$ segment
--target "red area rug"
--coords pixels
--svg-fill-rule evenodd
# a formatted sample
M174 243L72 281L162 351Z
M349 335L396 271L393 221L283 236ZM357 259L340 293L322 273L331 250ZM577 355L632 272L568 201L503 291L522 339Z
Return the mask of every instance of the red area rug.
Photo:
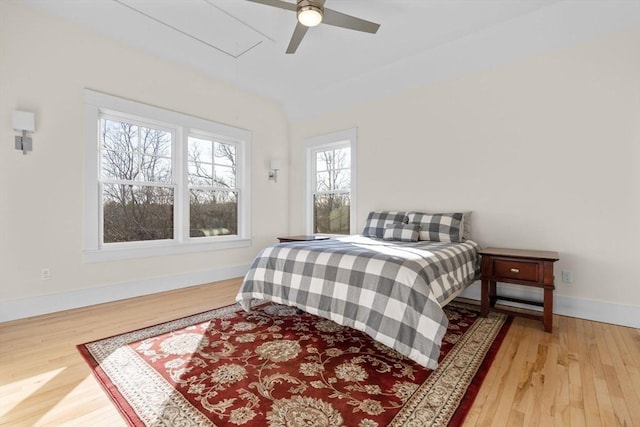
M426 369L357 331L309 314L297 314L294 308L269 303L257 306L250 314L234 305L78 346L97 378L129 423L134 426L350 426L363 427L386 426L428 426L461 424L510 324L510 318L493 312L488 318L480 318L478 306L454 302L445 307L450 323L442 345L439 367L435 371Z

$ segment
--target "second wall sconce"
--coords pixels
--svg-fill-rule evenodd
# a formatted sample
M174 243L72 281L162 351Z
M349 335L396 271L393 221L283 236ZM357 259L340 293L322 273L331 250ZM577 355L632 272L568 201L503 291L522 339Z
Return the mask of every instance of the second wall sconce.
M277 182L277 176L278 172L280 169L280 161L276 159L272 159L270 163L269 180L276 182Z
M12 123L14 131L21 132L21 136L15 136L15 149L23 151L23 154L26 155L28 151L32 151L32 138L27 134L35 131L35 114L31 112L17 111L13 111Z

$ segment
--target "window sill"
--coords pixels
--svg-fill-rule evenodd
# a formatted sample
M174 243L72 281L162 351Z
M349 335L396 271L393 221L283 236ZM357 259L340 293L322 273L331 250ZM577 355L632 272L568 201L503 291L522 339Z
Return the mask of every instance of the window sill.
M92 263L131 259L148 257L161 256L227 249L250 247L252 240L249 238L238 238L238 239L219 241L193 242L178 244L174 243L132 247L110 247L92 250L84 250L83 255L83 259L85 263Z

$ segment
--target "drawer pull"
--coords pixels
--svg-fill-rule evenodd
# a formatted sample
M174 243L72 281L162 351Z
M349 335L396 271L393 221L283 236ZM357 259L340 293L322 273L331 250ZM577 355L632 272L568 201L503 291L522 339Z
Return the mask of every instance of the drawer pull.
M510 271L514 273L519 273L520 271L519 269L515 268L511 268Z

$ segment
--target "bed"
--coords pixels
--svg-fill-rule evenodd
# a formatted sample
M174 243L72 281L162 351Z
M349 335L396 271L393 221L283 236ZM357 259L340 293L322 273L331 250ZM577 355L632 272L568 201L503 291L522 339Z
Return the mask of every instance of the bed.
M478 244L471 240L455 242L413 239L413 235L421 226L413 227L412 239L401 239L408 225L406 213L378 223L370 221L373 212L368 218L363 234L318 241L281 243L266 248L256 257L235 299L246 311L251 309L252 300L266 300L288 305L364 332L376 340L430 369L436 369L442 340L448 323L442 307L476 279L479 269ZM395 238L385 240L389 229L396 227ZM455 231L462 236L461 228Z

